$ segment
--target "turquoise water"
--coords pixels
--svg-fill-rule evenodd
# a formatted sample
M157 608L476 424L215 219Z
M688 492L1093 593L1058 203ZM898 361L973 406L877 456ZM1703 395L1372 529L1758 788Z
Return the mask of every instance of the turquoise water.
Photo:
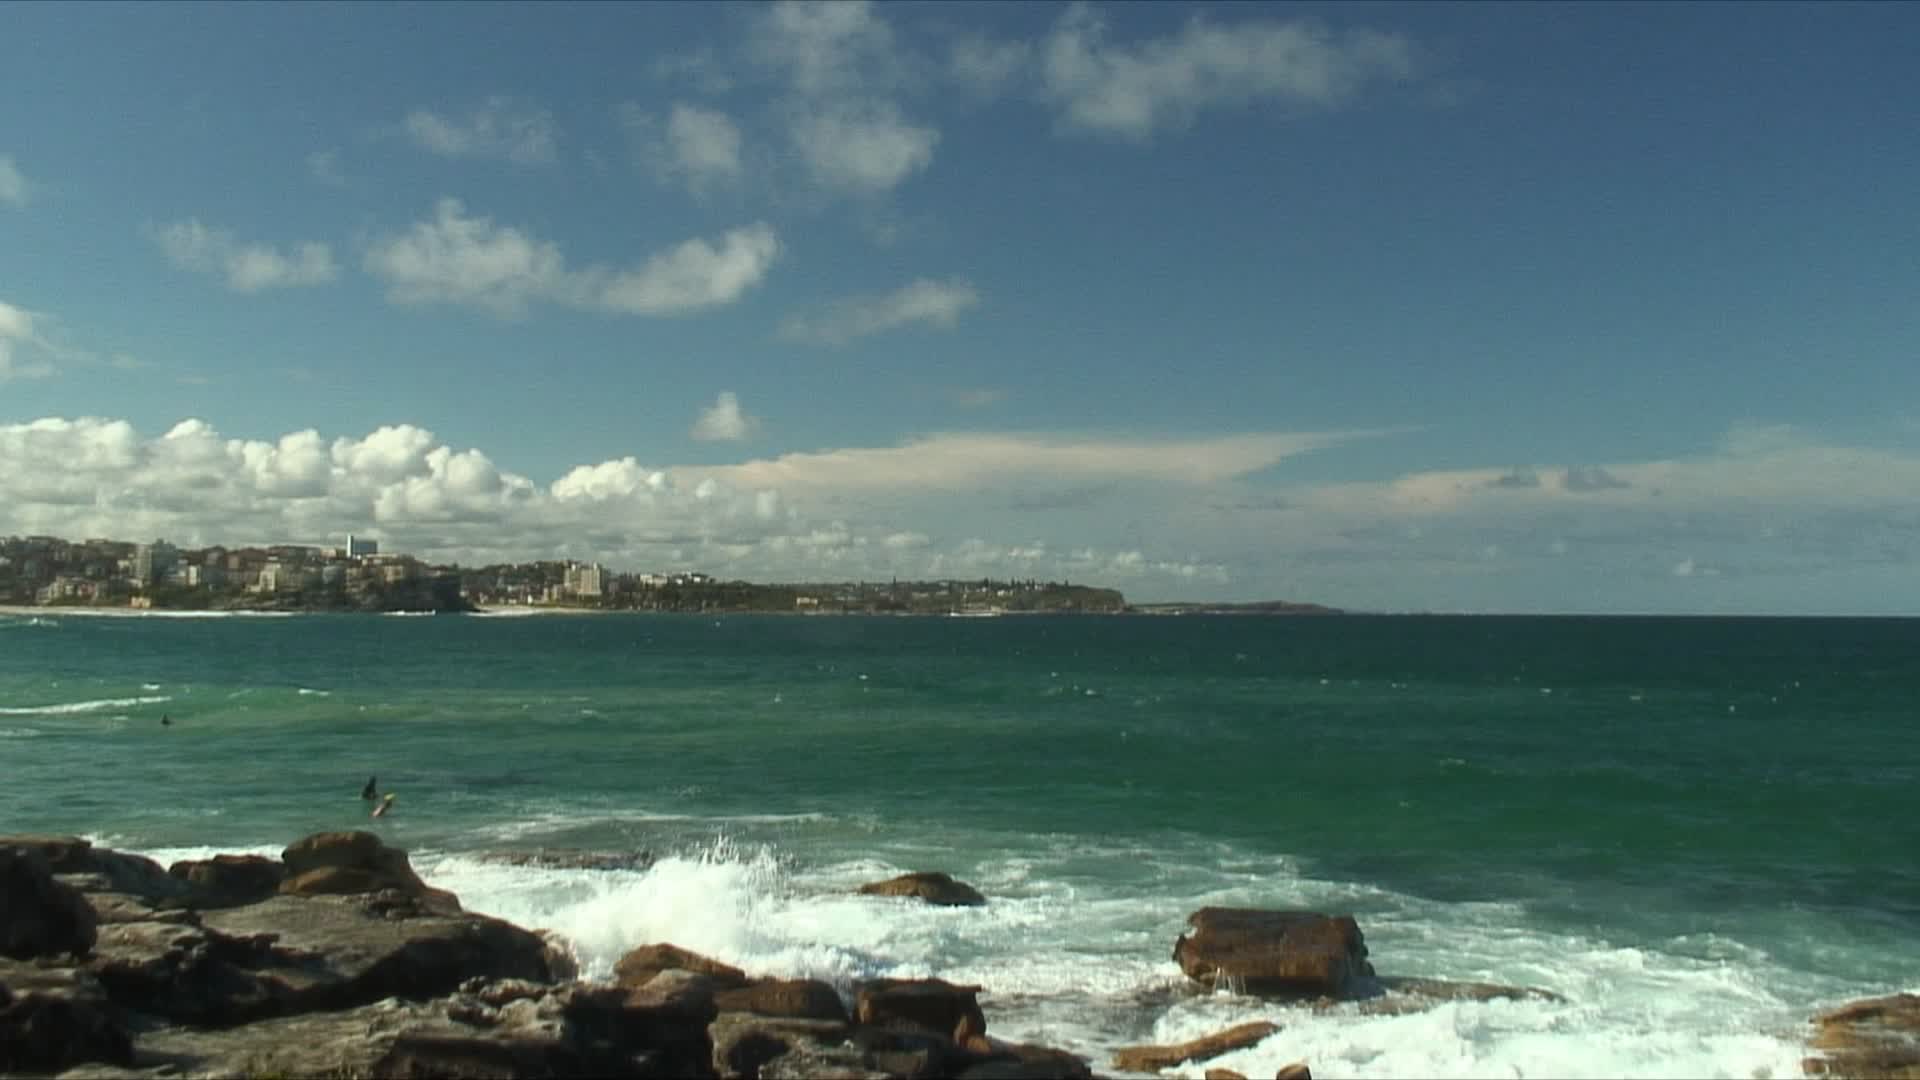
M1182 1038L1255 1015L1282 1018L1286 1031L1219 1064L1253 1074L1305 1057L1324 1076L1797 1075L1801 1021L1817 1006L1920 981L1920 744L1912 709L1920 684L1920 621L1451 618L704 618L668 616L115 618L0 615L0 830L73 832L167 858L209 850L273 850L315 829L376 827L472 907L571 934L591 971L641 941L673 940L757 970L832 978L928 973L982 982L994 1033L1067 1045L1097 1057L1127 1042ZM1570 1002L1455 1004L1416 1017L1303 1016L1228 997L1184 997L1169 954L1186 912L1207 903L1336 908L1357 914L1381 972L1543 985ZM921 909L844 895L853 884L909 869L948 869L995 898L981 911ZM485 853L539 846L652 851L652 869L620 872L501 866ZM370 773L399 797L393 817L370 823L357 791Z

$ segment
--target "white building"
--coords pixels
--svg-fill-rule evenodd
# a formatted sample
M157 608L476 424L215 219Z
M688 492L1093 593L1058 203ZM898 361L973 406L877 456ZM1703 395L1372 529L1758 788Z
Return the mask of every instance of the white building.
M565 577L565 590L572 595L583 597L598 597L602 596L608 583L604 568L597 564L573 564L568 567Z
M177 557L177 549L166 541L157 540L151 544L141 544L136 546L133 562L132 575L143 586L152 586L165 580Z

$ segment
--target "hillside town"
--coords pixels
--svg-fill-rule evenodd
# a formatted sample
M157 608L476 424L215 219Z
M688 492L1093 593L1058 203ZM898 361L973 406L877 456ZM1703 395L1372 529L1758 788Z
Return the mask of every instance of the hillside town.
M464 612L484 609L833 614L924 614L985 616L1022 613L1117 613L1128 609L1119 591L1060 582L984 579L870 583L770 584L719 580L702 572L628 573L577 561L538 561L471 568L427 563L404 553L382 552L376 540L349 534L339 546L272 544L183 548L159 539L143 543L101 539L74 541L48 536L0 537L0 605L175 610L384 611Z

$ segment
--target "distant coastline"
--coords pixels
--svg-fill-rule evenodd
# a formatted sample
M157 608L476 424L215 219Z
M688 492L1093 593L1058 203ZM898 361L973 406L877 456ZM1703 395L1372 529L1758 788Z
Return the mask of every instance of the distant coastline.
M689 614L894 615L981 618L1036 614L1300 616L1343 613L1323 605L1288 601L1131 603L1116 589L1064 581L1006 578L770 583L720 579L698 571L619 573L596 563L548 560L469 567L429 563L406 553L382 552L375 540L348 535L344 546L274 545L188 549L158 539L148 544L104 539L74 541L52 536L0 537L0 604L21 612L101 614L472 614L496 616L629 612Z

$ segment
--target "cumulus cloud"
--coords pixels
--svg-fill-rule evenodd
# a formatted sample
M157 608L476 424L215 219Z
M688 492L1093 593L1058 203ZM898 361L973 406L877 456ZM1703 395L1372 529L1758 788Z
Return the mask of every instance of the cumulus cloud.
M18 207L26 206L32 188L17 166L11 155L0 154L0 204Z
M53 374L53 366L38 354L46 348L36 333L34 315L29 311L0 301L0 384L15 379L44 377ZM36 355L28 360L27 355L31 351Z
M725 111L676 102L669 113L662 130L658 120L633 105L622 108L623 121L641 145L641 152L657 178L668 183L677 183L698 197L715 188L739 183L744 176L743 137L739 127Z
M666 315L690 312L731 303L764 278L781 250L773 228L761 222L728 231L716 244L697 237L624 270L601 266L570 270L557 244L483 216L469 215L460 199L446 198L437 203L434 220L416 223L405 232L377 237L366 254L366 270L386 283L389 301L405 305L447 304L474 307L504 316L518 315L536 301L619 314Z
M1912 567L1920 561L1919 454L1830 443L1790 429L1745 429L1699 458L1604 464L1631 486L1574 493L1558 471L1534 467L1537 487L1488 487L1511 469L1462 470L1367 484L1284 484L1252 474L1289 453L1352 436L1263 434L1223 440L1102 440L971 434L940 436L902 447L850 448L712 468L648 465L630 457L576 466L545 487L504 468L479 449L448 446L424 429L399 423L352 438L305 430L265 439L228 439L203 420L187 420L152 438L121 420L81 417L0 426L0 533L168 537L185 543L326 542L347 531L374 533L394 549L465 564L532 558L588 558L634 569L693 569L760 580L1016 576L1116 585L1136 599L1207 596L1311 599L1376 610L1730 610L1800 594L1811 610L1848 610L1827 589L1852 582L1855 610L1883 610L1909 596ZM1070 491L1098 486L1110 493L1091 504L1040 516L1006 509L1009 495L1025 490ZM0 316L8 340L45 333L35 314L8 307ZM1725 593L1675 581L1736 577L1743 588ZM1456 491L1453 501L1409 502L1407 491Z
M865 98L802 104L793 108L790 136L814 180L824 188L857 194L875 194L889 191L929 165L940 137L937 129L908 121L898 106L888 100Z
M743 412L736 395L726 390L718 395L714 405L702 412L691 429L691 437L701 441L741 441L748 437L757 424L757 420Z
M869 0L822 3L782 0L761 11L752 28L748 56L784 76L798 93L815 96L869 89L892 81L890 62L896 56L893 31Z
M551 112L496 95L464 116L447 116L421 107L408 112L403 128L418 146L446 157L498 158L521 164L549 164L556 159L556 130Z
M222 276L230 290L250 294L268 289L313 286L331 282L338 274L329 245L320 242L300 243L286 253L266 245L240 243L228 230L206 226L194 217L152 229L150 234L170 261L183 269Z
M843 345L861 338L918 323L951 329L962 313L979 302L978 293L969 282L958 277L944 281L919 279L887 294L859 296L839 300L816 312L791 315L782 324L780 334L785 340L824 345Z
M1204 108L1259 102L1325 107L1342 103L1372 84L1409 79L1415 69L1413 45L1403 36L1362 29L1337 34L1310 21L1245 20L1225 27L1195 16L1179 32L1129 45L1110 41L1105 17L1087 5L1076 4L1063 14L1046 41L1042 63L1045 97L1058 109L1064 126L1097 134L1144 140L1163 128L1183 125Z
M693 311L731 303L764 278L781 251L779 241L771 225L759 223L727 231L717 246L697 237L652 257L638 268L615 272L586 272L586 305L617 313L661 315Z

